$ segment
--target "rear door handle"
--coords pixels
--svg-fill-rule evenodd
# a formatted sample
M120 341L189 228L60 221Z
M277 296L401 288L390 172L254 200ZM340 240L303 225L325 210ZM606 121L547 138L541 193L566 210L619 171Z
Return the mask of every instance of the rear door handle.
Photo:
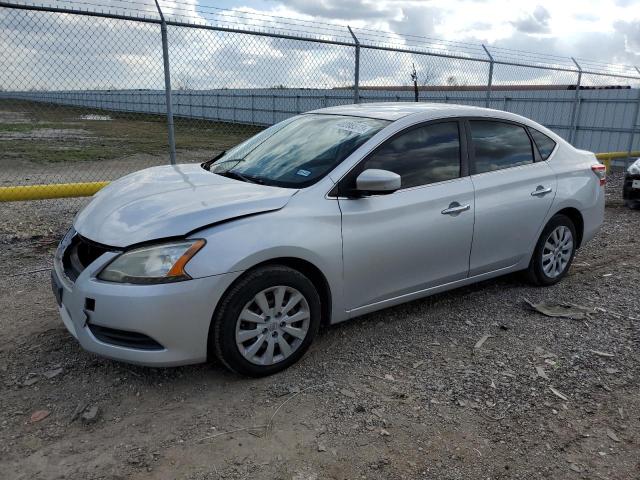
M470 209L470 204L462 205L461 205L457 202L452 202L449 206L449 207L440 212L444 215L455 215L468 210Z
M543 196L547 194L552 192L552 188L546 188L541 185L537 187L535 191L531 193L531 196Z

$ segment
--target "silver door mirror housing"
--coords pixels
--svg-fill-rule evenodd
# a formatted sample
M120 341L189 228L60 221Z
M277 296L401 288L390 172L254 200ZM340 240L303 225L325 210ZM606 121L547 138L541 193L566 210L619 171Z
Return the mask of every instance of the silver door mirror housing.
M388 194L397 191L401 186L401 176L388 170L376 169L367 169L360 174L356 179L356 189L359 193L372 195L379 194Z

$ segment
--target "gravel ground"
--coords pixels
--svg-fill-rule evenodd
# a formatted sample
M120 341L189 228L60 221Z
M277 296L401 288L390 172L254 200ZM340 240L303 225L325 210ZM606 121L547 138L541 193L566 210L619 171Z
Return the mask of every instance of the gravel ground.
M598 237L579 252L569 276L559 285L545 289L528 287L516 275L501 278L383 311L324 330L301 363L268 379L250 380L234 376L216 364L167 369L142 368L105 360L84 352L64 329L55 308L46 272L22 273L48 267L56 243L83 200L4 204L0 216L0 270L3 280L0 292L0 470L2 478L114 479L119 478L250 479L502 479L506 478L605 479L640 478L639 302L638 297L640 212L621 207L619 174L609 179L606 221ZM546 317L526 307L525 297L533 302L560 301L601 309L583 320Z

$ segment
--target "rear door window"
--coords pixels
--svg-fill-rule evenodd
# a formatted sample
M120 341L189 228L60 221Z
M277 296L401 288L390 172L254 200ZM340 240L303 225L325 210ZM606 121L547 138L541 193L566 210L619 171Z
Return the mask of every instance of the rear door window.
M470 120L470 124L475 167L474 173L482 173L534 163L533 147L529 136L524 127L514 124L496 121Z

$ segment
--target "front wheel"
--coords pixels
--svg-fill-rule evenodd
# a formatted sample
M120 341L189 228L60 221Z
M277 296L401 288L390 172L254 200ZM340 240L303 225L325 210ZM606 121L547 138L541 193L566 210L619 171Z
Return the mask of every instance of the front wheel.
M214 315L210 337L210 345L219 360L231 370L244 375L256 377L270 375L286 368L299 360L309 347L320 325L321 308L319 295L311 281L299 271L287 267L274 265L262 267L247 273L224 295Z
M536 246L527 271L527 276L532 284L544 286L549 286L558 283L567 273L575 255L577 245L576 241L577 237L574 224L566 215L558 214L551 218L541 235Z

